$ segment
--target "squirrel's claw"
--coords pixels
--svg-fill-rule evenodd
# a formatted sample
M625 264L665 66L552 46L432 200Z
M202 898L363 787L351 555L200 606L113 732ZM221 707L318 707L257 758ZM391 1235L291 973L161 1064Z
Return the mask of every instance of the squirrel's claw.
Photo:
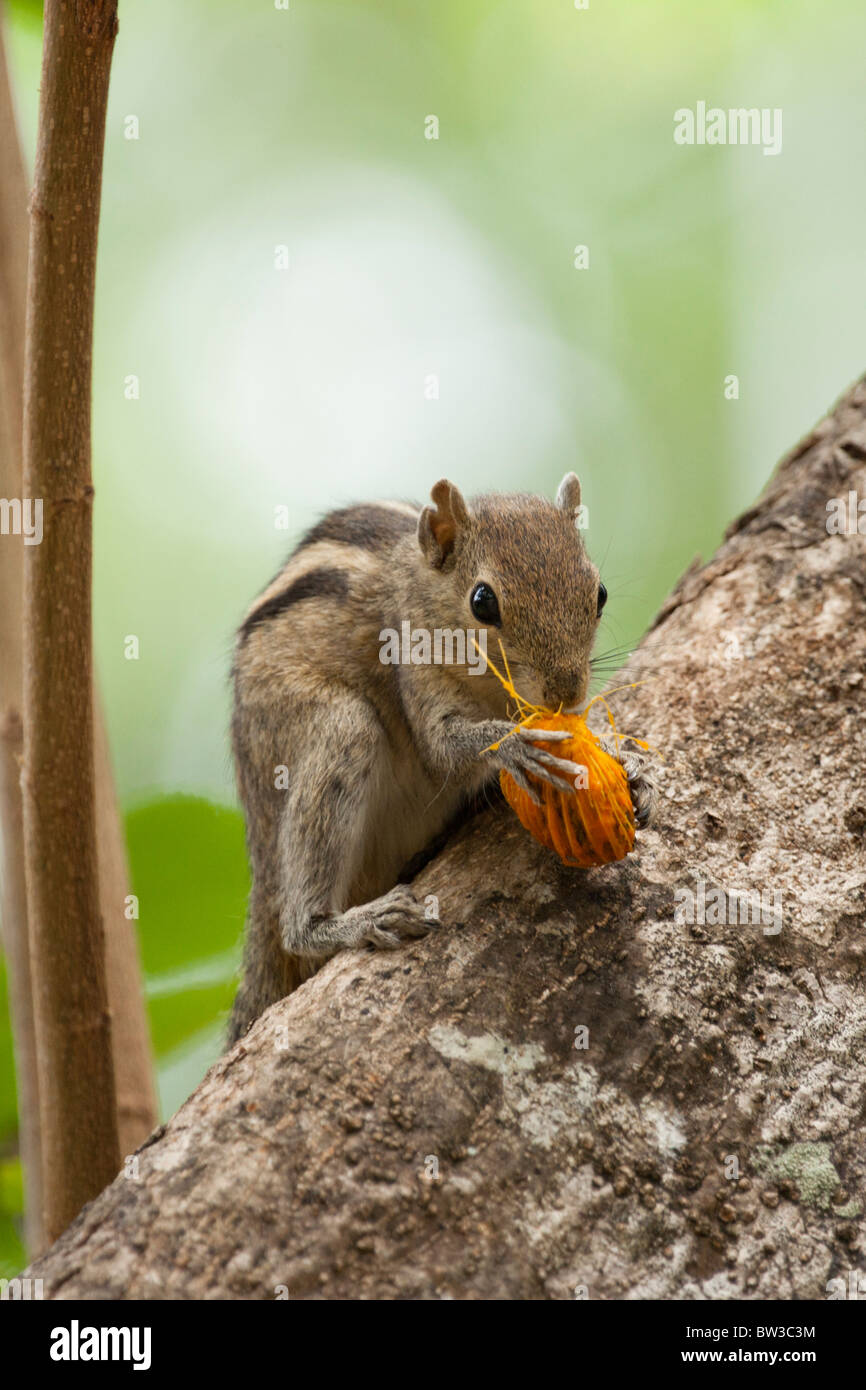
M654 818L658 802L658 790L652 769L647 758L633 746L623 748L622 743L628 743L627 739L621 740L619 748L613 739L602 740L602 747L621 764L626 774L638 828L646 828Z

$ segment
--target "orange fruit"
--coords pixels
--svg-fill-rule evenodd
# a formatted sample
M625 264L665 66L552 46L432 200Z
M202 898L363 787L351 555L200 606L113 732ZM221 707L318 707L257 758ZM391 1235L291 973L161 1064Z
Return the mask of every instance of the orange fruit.
M572 736L567 740L535 743L539 748L587 768L586 786L578 786L574 791L560 790L529 774L529 780L543 801L537 806L504 769L500 773L500 784L506 799L524 826L538 842L557 853L564 863L571 866L593 867L624 858L633 849L635 834L635 817L628 781L622 765L604 750L582 716L539 712L539 726L553 730L568 730Z

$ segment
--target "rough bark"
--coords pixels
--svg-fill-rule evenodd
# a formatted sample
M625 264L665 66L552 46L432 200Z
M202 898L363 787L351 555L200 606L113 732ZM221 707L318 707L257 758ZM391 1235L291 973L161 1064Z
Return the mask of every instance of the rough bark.
M864 1267L862 1202L866 1193L866 938L864 934L866 537L828 534L826 501L866 487L866 380L782 463L757 506L737 521L708 566L692 565L664 606L630 668L645 685L616 699L619 725L643 735L666 754L661 816L626 862L587 872L569 870L529 839L504 805L476 817L420 875L416 891L440 897L442 929L395 955L345 953L265 1015L213 1069L172 1121L140 1151L138 1175L118 1178L29 1272L44 1279L47 1295L62 1298L274 1298L281 1285L293 1298L571 1298L584 1288L592 1298L825 1298L828 1281ZM781 891L781 923L677 922L678 891L701 881L710 889Z
M97 862L94 767L91 599L93 488L89 469L93 304L105 118L111 57L117 24L115 0L46 0L39 129L31 213L24 403L24 495L44 500L44 534L41 543L26 549L24 572L24 763L22 780L27 897L40 1095L44 1223L48 1239L54 1239L118 1170L120 1157Z

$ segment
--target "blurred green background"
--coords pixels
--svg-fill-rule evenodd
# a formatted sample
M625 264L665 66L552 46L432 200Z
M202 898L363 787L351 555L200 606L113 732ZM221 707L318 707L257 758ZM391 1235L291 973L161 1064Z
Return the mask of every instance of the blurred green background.
M287 12L268 0L122 0L108 120L95 342L96 644L129 843L163 1112L172 1113L217 1054L237 962L248 877L228 751L228 670L233 628L300 532L331 505L374 495L422 497L443 473L466 489L554 490L564 470L578 470L590 510L589 544L611 594L600 645L632 644L693 555L712 551L729 519L755 497L772 464L864 369L866 155L863 86L866 16L861 0L731 0L721 9L684 0L594 0L582 11L570 0L292 0ZM709 105L783 108L783 152L770 158L754 147L677 147L673 112L704 99ZM8 1020L0 1003L0 1274L20 1265L14 1088ZM33 160L40 48L40 6L8 4L8 37L25 148ZM575 246L589 246L589 269L574 268ZM725 399L726 375L739 376L739 399ZM124 658L127 636L139 638L139 660ZM439 139L424 138L429 115L439 118ZM289 268L275 267L276 247L287 247Z

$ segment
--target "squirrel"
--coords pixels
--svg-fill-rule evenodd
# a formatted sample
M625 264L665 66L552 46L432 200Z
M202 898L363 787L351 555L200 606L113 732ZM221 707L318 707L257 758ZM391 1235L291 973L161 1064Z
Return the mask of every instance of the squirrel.
M238 790L245 813L252 878L242 977L231 1017L228 1041L233 1044L268 1006L287 995L338 950L370 946L389 951L439 925L400 879L401 869L451 823L460 809L504 770L537 801L530 777L573 791L580 766L535 746L568 738L568 733L529 726L514 733L504 689L491 671L462 662L384 662L381 643L386 630L475 631L482 640L501 638L516 688L531 702L569 711L582 707L589 686L591 650L608 593L586 551L578 524L581 490L577 475L568 473L552 502L531 494L488 494L466 501L455 484L441 479L431 490L431 506L375 501L330 512L303 537L277 576L251 606L238 632L232 673L234 692L232 738ZM608 748L625 766L638 825L649 823L656 792L644 760L637 752Z

